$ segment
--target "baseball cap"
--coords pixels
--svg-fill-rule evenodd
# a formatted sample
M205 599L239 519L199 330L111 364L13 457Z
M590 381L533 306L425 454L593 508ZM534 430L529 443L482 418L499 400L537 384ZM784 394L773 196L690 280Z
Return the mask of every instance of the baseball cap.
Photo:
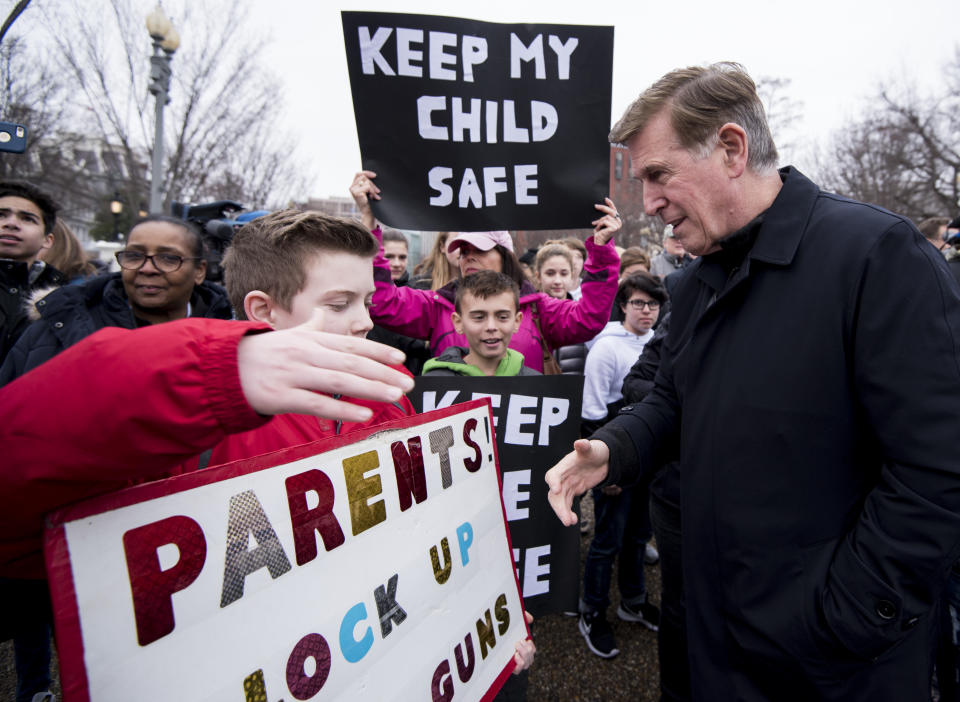
M488 251L492 249L497 245L500 245L512 252L514 250L512 238L508 231L492 231L488 232L460 232L453 238L449 240L447 248L448 252L452 252L459 248L461 243L465 242L477 249L483 251Z

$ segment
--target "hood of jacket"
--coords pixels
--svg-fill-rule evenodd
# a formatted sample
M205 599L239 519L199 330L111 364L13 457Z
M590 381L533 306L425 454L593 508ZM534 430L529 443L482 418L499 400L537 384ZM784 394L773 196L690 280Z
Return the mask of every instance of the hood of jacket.
M630 334L625 328L621 321L609 321L600 332L590 343L594 343L601 338L608 336L624 336Z
M65 286L53 289L38 290L31 298L28 312L32 319L42 319L52 324L58 322L64 325L75 323L78 318L96 315L102 322L101 326L114 326L133 328L134 320L118 273L95 276L82 285Z
M466 362L464 358L469 352L467 348L456 346L450 346L440 356L428 360L424 365L423 374L446 370L458 375L481 377L486 376L481 369ZM494 376L519 376L524 368L523 364L524 356L513 349L507 349L507 353L498 365Z

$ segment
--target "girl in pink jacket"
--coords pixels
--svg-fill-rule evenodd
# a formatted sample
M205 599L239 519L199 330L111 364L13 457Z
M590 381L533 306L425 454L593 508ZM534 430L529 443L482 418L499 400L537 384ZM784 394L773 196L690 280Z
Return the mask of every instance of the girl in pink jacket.
M580 300L559 300L537 291L524 276L513 250L512 238L507 231L458 233L448 241L449 251L459 250L461 277L482 270L497 270L514 279L520 287L520 310L523 314L522 323L508 345L524 355L524 365L542 372L544 365L544 352L541 337L549 350L590 340L602 330L608 320L617 289L619 258L611 239L621 226L621 220L612 201L607 197L604 204L594 205L603 215L593 222L594 234L585 241L587 252ZM370 312L373 321L385 328L412 337L429 341L432 354L436 356L451 345L467 346L466 338L455 332L451 319L459 279L435 291L394 286L382 245L374 261L375 291ZM362 216L363 222L380 241L381 233L369 205L369 199L380 199L379 190L373 182L374 172L364 171L356 175L350 189Z

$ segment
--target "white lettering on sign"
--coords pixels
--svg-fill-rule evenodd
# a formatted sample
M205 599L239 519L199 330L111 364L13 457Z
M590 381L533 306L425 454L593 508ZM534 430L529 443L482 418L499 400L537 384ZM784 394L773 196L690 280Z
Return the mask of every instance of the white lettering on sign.
M422 138L431 140L463 142L466 135L470 142L477 143L484 139L488 144L498 143L499 107L501 102L471 98L466 104L463 98L451 97L449 109L446 96L424 95L417 98L418 133ZM503 100L502 121L504 143L526 143L547 141L556 133L559 122L558 113L554 105L536 100L530 100L530 127L520 126L517 122L515 100ZM449 112L449 128L443 124L443 116Z
M412 63L422 61L423 55L422 51L413 49L411 44L415 43L420 44L423 40L423 30L397 28L397 73L402 76L417 77L422 77L422 66Z
M507 425L504 436L504 443L529 446L534 445L534 436L538 446L550 446L550 430L561 425L568 419L570 402L567 398L530 396L519 394L508 395L508 404L506 416ZM461 391L448 390L438 400L436 391L425 391L422 396L423 412L450 406L460 401ZM501 395L488 393L475 392L471 394L470 400L489 398L495 411L501 407ZM536 432L522 430L529 425L536 425ZM498 427L498 413L494 412L494 428Z
M504 438L505 443L521 445L533 445L534 436L532 432L521 431L521 427L535 423L537 418L535 413L528 413L524 411L538 406L538 397L519 395L511 395L507 417L507 426Z
M484 167L481 171L482 177L482 185L472 168L466 168L462 174L457 192L457 206L462 209L469 207L496 207L498 194L509 192L512 183L514 195L514 202L518 205L536 205L539 197L534 193L538 186L536 164L519 164L512 167L513 177L512 181L506 180L506 168L501 166ZM443 166L435 166L428 172L428 182L435 194L429 200L431 206L440 207L450 206L454 201L454 186L449 182L454 176L453 168Z
M383 50L394 30L388 27L377 27L372 37L368 26L359 26L358 33L362 73L366 75L374 75L378 69L384 75L423 78L423 29L396 28L396 71L384 55ZM454 81L458 79L457 64L461 64L460 76L464 82L474 82L474 69L485 62L488 56L487 41L482 37L466 35L461 38L459 57L456 51L458 36L454 33L431 31L428 35L427 60L428 78L435 80Z
M529 489L523 490L522 487L529 487L531 480L531 469L520 470L502 471L502 495L507 521L513 521L529 518L529 508L518 506L522 503L529 503L530 495Z
M533 61L536 80L546 80L546 62L542 35L538 35L527 47L515 34L511 32L511 79L518 79L522 77L522 63ZM549 35L548 44L557 56L557 77L561 80L569 80L570 57L578 45L578 39L572 37L563 43L556 35Z
M549 592L550 588L549 576L550 572L549 561L541 562L541 558L549 558L551 545L547 545L531 547L525 549L513 548L513 556L518 578L522 583L522 594L525 598Z
M565 398L560 398L544 397L543 402L540 426L538 437L538 443L543 446L549 445L549 432L550 428L561 425L567 418L569 413L569 400Z
M448 407L455 403L460 393L456 390L451 390L444 393L441 399L438 402L436 391L428 391L423 393L423 405L422 412L425 413L436 409Z

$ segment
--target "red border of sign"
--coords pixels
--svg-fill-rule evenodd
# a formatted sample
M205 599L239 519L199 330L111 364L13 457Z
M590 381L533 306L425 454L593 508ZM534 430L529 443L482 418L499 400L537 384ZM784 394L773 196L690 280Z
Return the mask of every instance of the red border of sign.
M54 611L60 613L56 618L56 641L60 655L61 686L64 702L90 702L78 608L64 527L65 523L139 503L285 464L354 443L386 430L405 429L483 406L487 408L490 432L495 432L490 398L480 398L419 414L401 418L341 435L270 452L193 472L133 486L61 508L48 515L44 541L45 562L50 582L50 593ZM511 659L482 698L486 702L495 696L515 667L515 661ZM512 545L502 498L502 477L500 473L497 443L492 440L504 526L512 561ZM523 599L515 568L513 567L514 581L522 605ZM529 627L524 619L524 626L530 639Z

